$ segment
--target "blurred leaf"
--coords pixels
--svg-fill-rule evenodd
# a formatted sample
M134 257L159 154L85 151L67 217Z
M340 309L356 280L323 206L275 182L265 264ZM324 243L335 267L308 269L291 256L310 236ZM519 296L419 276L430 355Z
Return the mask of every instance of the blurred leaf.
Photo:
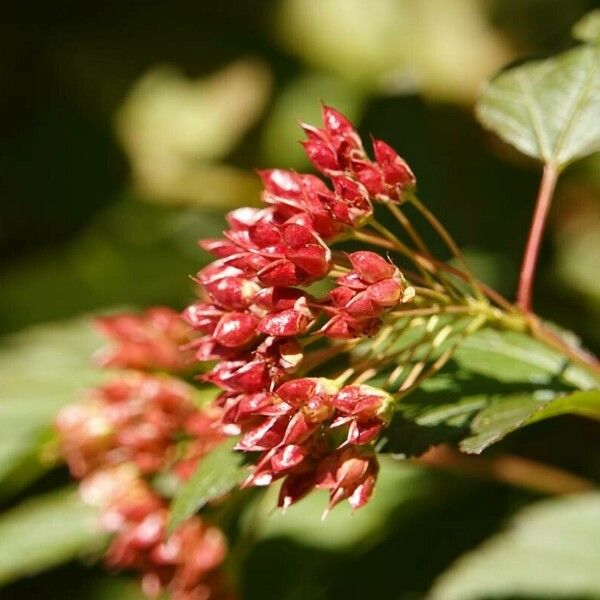
M482 123L524 153L547 163L562 166L576 159L600 150L600 50L600 46L584 45L547 60L530 62L504 71L484 87L477 108L477 114Z
M477 0L373 0L329 0L322 2L307 0L284 0L279 13L279 37L283 44L313 67L333 72L362 87L364 91L407 92L420 91L432 98L462 102L470 101L481 81L510 58L507 44L489 25L481 2Z
M222 443L201 459L195 472L176 494L171 505L169 524L169 531L173 531L186 519L190 517L210 501L223 495L230 491L240 483L247 475L247 471L241 465L243 458L243 453L234 452L233 448L238 439L232 438Z
M572 31L575 38L582 41L592 43L600 43L600 9L595 9L586 15L575 24Z
M133 88L117 115L116 122L117 133L131 161L135 185L142 194L154 200L191 203L207 206L233 206L258 197L258 179L251 173L231 167L213 164L231 152L242 136L256 121L267 102L271 85L270 73L264 64L255 60L241 60L208 77L196 80L188 79L177 68L166 66L156 67L144 76Z
M303 150L298 141L304 137L298 122L321 123L321 105L319 101L334 106L352 120L358 119L363 103L362 94L339 77L320 73L305 73L290 82L279 94L265 124L261 148L263 159L267 165L278 166L285 168L305 168L309 163Z
M354 512L347 503L342 503L329 513L326 519L321 519L328 500L325 492L314 491L305 498L285 511L276 510L278 489L272 488L260 500L258 510L250 511L247 525L261 538L286 537L311 546L333 550L349 549L359 544L364 548L365 543L373 541L384 534L393 513L412 503L426 497L432 489L433 481L427 471L408 463L382 457L380 462L381 468L376 490L372 500L364 507Z
M53 567L81 556L93 554L101 551L106 541L106 536L98 527L95 511L82 503L76 491L68 488L28 500L0 516L0 584Z
M99 369L94 367L91 358L100 345L100 338L91 326L90 318L80 318L62 323L35 327L12 336L0 340L0 379L2 383L0 390L0 478L5 477L17 466L23 469L23 461L37 458L38 447L45 439L44 434L60 407L74 400L80 391L100 380L102 376ZM24 473L16 471L16 476L24 478ZM39 460L34 460L31 468L35 469L35 463L39 464Z
M553 598L600 597L600 493L565 497L538 503L521 511L509 528L458 560L439 578L428 596L428 600L465 600L498 597L549 597Z
M125 199L99 216L81 236L59 248L52 254L40 253L14 263L12 267L0 272L0 327L15 329L33 322L58 319L86 311L118 305L138 305L165 304L177 307L182 305L193 296L193 285L187 277L206 264L209 254L198 250L197 241L199 237L213 237L222 229L223 221L219 214L190 209L184 210L151 205L130 199Z

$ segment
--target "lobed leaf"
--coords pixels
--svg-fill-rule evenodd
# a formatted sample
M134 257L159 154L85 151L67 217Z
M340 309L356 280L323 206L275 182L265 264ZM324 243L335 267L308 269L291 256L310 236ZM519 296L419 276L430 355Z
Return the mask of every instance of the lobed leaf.
M534 61L506 70L484 86L477 107L477 116L483 124L522 152L544 162L561 167L574 160L600 150L600 46L590 44L581 46L549 59Z

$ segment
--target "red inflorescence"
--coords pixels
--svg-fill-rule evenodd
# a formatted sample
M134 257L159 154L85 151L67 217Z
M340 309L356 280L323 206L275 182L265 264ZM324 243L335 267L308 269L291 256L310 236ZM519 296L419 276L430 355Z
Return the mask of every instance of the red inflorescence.
M206 412L197 410L192 401L193 388L173 377L151 375L138 372L130 372L113 379L97 388L90 390L83 401L69 405L62 409L55 420L63 453L73 475L80 478L99 468L110 465L132 462L144 474L156 473L176 464L176 440L190 437L197 418L210 419ZM221 435L215 427L206 430L203 439L206 452L222 440ZM190 443L196 450L197 458L201 457L195 436Z
M343 385L344 377L333 380L321 377L293 376L301 368L306 375L315 365L315 356L333 357L338 350L336 341L375 335L386 312L412 299L414 292L392 261L370 251L351 252L336 263L330 245L367 223L373 216L373 201L398 203L415 182L412 172L392 148L377 140L373 142L374 161L366 155L360 138L347 119L330 107L323 107L323 129L305 125L305 150L317 169L331 180L330 187L317 177L278 169L262 171L264 208L241 208L230 213L224 238L200 242L216 259L196 275L202 298L179 315L167 308L152 308L141 316L125 314L98 319L99 326L114 344L98 358L104 366L128 370L90 392L81 402L62 409L56 421L61 449L73 475L82 479L81 489L84 500L100 508L102 526L114 535L105 560L112 567L140 571L144 590L152 598L166 590L174 600L205 600L231 597L218 570L228 550L222 533L198 515L187 520L168 538L166 531L168 509L165 501L149 484L149 476L167 472L183 480L193 473L199 460L227 435L239 435L238 451L260 454L245 486L263 486L282 479L279 505L286 508L314 488L329 490L329 509L345 499L354 509L363 506L371 497L379 468L373 446L389 417L392 396L381 390L364 384ZM200 409L194 402L195 388L175 376L193 368L195 361L217 361L200 377L223 390L213 407ZM336 284L324 298L315 298L304 287L332 276ZM315 339L321 345L312 352L306 346Z
M81 492L84 501L100 510L102 527L113 534L105 559L108 567L142 572L142 587L147 597L156 598L165 590L173 600L228 600L232 598L218 571L227 553L226 539L218 528L206 524L198 517L189 518L168 537L167 533L168 507L165 501L155 494L132 464L122 464L95 471L82 481Z
M184 348L185 344L191 341L191 332L177 312L165 307L155 307L148 310L142 315L127 313L97 318L96 323L101 332L114 342L113 346L102 351L98 357L100 364L106 367L127 368L145 370L181 371L189 368L193 361L194 353Z
M331 180L331 188L317 177L278 169L261 171L266 209L243 208L230 212L224 239L205 240L200 244L217 258L196 276L205 298L184 310L184 319L201 336L193 342L198 361L219 360L203 378L224 390L218 402L222 408L224 432L242 435L237 450L261 453L256 466L245 485L267 485L276 479L284 478L279 505L287 506L315 487L330 490L330 507L346 498L355 509L369 500L377 473L377 462L370 445L384 426L389 398L385 392L366 386L346 386L340 390L335 382L320 378L290 379L303 360L302 335L320 336L326 339L349 339L374 335L381 326L383 313L411 299L414 292L393 262L367 250L348 254L350 269L336 279L337 286L323 299L316 299L299 287L327 277L334 264L329 245L340 236L367 223L373 214L373 201L400 202L404 193L416 184L411 170L389 145L373 141L374 161L366 155L360 138L346 117L326 105L323 109L323 129L303 124L307 139L303 145L314 166Z
M224 439L217 426L215 409L199 410L193 403L193 388L177 378L132 371L123 373L97 388L90 390L83 400L62 409L55 420L62 452L73 475L82 479L81 492L84 501L99 508L101 526L114 535L105 558L111 568L136 570L142 574L143 589L149 597L156 597L166 589L172 598L180 600L203 600L232 598L218 571L227 551L225 539L218 528L205 524L199 516L186 521L169 538L166 532L168 505L148 484L142 477L163 472L170 472L182 479L187 479L203 456Z

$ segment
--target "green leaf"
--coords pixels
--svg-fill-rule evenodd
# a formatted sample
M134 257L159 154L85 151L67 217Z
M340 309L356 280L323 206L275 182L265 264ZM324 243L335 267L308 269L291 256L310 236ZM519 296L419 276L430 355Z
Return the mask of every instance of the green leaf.
M530 62L503 72L484 87L477 106L477 116L483 124L524 153L547 163L562 166L574 160L600 150L600 46L584 45L549 59Z
M420 455L431 446L442 443L458 443L464 452L479 453L512 432L533 422L561 414L573 414L598 419L600 412L600 392L597 380L582 369L571 364L561 354L522 334L488 329L479 332L468 338L455 355L455 366L450 365L441 373L429 379L397 405L393 419L385 431L381 447L382 451L407 456ZM575 391L572 387L581 387L584 391Z
M94 332L87 317L61 323L34 327L23 332L0 340L0 379L2 383L0 390L0 479L12 472L18 466L34 457L36 450L46 438L48 429L59 408L75 399L80 391L100 380L102 374L93 365L91 356L101 343L99 336Z
M247 475L246 469L241 466L244 454L235 452L233 448L237 440L232 438L219 445L200 461L195 472L176 494L171 505L169 524L169 532L173 531L186 519L190 517L210 501L227 493L239 484Z
M481 330L467 338L454 355L455 360L463 369L506 383L520 383L546 385L561 383L584 389L600 387L600 382L586 371L579 367L571 364L563 354L522 333L507 331L497 331L489 328Z
M532 415L543 411L550 405L555 398L555 394L550 391L539 391L533 393L513 394L513 395L488 398L486 402L487 406L476 414L470 423L470 434L460 442L460 449L468 453L480 453L489 446L499 441L511 432L529 423Z
M93 554L101 551L106 541L106 534L98 527L95 510L83 504L75 490L68 488L28 500L0 516L0 585L14 580L58 565L81 556Z
M573 414L582 416L593 419L600 420L600 390L578 391L568 395L559 397L546 405L535 413L528 419L527 423L533 423L548 418L565 414Z
M555 598L600 597L600 493L590 493L541 502L522 510L509 528L458 560L439 578L426 600L466 600L497 597L550 597Z

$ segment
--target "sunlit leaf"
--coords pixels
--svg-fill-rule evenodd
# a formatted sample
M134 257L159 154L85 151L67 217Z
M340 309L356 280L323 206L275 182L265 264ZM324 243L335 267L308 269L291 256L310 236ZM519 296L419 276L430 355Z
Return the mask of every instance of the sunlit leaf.
M282 44L313 67L338 74L364 89L396 93L420 91L428 97L459 102L470 101L481 81L510 58L509 46L489 24L481 2L477 0L390 0L329 0L322 2L307 0L284 0L278 14L279 34Z
M191 516L210 501L223 495L230 491L242 481L247 475L247 471L241 465L243 458L243 454L234 452L233 447L237 440L230 439L218 446L208 454L202 458L195 472L177 493L171 505L169 525L169 530L173 531L178 525Z
M586 391L579 391L574 393L559 397L550 402L546 403L541 409L537 411L528 419L527 423L531 423L552 417L567 414L572 414L582 416L593 419L600 420L600 390L590 390Z
M482 123L527 155L537 158L547 163L561 166L600 149L600 46L584 45L550 59L530 62L504 71L484 87L477 108L477 114Z
M483 329L466 339L454 356L457 363L466 370L506 383L521 383L544 385L560 382L584 389L600 387L600 381L581 367L571 364L564 355L525 334L508 331L498 331L491 329Z
M83 504L75 490L69 488L31 499L0 516L0 584L4 584L24 576L33 574L79 557L86 556L99 552L106 542L106 536L99 528L94 510Z
M596 43L600 43L600 9L595 9L586 15L579 21L574 26L572 31L575 38L585 42Z
M155 66L137 82L119 110L116 121L117 133L131 161L135 185L144 196L156 201L187 203L205 206L234 206L258 197L258 179L253 173L214 162L228 155L261 113L269 96L271 79L267 66L256 60L241 60L205 78L190 79L173 66Z
M509 528L458 560L437 581L426 600L478 600L482 598L502 597L597 598L600 593L600 493L592 493L583 495L566 497L539 503L521 511Z

